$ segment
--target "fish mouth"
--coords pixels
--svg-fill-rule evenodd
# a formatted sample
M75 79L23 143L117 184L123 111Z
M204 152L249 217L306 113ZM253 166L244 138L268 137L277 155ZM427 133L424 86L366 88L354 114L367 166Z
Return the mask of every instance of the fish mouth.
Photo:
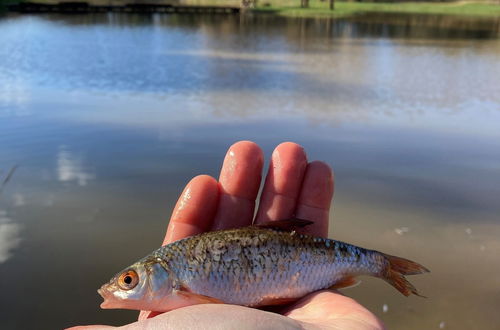
M109 302L105 300L100 304L100 308L103 309L112 309L112 308L109 303Z
M100 296L104 299L106 299L107 294L106 293L106 289L105 291L102 287L97 290L97 291Z
M103 309L110 309L110 303L109 299L107 299L109 296L109 292L101 287L97 290L98 294L105 300L99 306Z

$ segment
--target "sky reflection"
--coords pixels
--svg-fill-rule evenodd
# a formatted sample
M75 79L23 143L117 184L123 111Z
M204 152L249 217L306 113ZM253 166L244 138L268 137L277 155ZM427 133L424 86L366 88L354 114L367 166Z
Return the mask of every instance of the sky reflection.
M74 181L81 186L85 186L91 180L95 179L95 175L89 172L84 166L82 158L76 156L68 150L67 146L63 145L59 147L59 151L57 157L57 173L59 181L65 182L69 182Z
M8 216L7 212L1 209L0 210L0 264L5 262L13 256L14 251L19 245L21 241L20 233L21 225L17 224L10 218Z
M293 47L304 43L296 40L294 30L284 38L282 24L271 24L266 34L248 36L244 40L235 37L236 24L230 17L216 25L204 22L177 22L186 26L199 24L198 28L184 29L163 28L149 24L119 28L112 24L99 26L99 30L82 26L62 25L37 17L20 18L11 25L7 24L0 40L3 46L0 50L0 81L4 81L0 94L0 105L11 109L21 105L26 106L32 97L53 99L52 92L64 91L81 101L80 94L119 98L137 98L138 102L154 100L163 104L163 112L175 113L179 109L196 109L194 116L207 116L207 110L214 116L260 117L273 113L283 116L308 116L314 120L331 120L335 122L395 120L432 126L437 121L441 125L455 115L452 122L462 122L474 118L475 111L499 113L500 93L496 77L500 75L500 65L497 58L500 46L497 41L445 41L428 45L424 39L396 39L385 37L370 39L355 38L363 32L356 30L329 40L327 49L322 42L308 43L305 50L298 51ZM308 34L317 33L308 20L305 28ZM260 47L269 41L267 49ZM165 24L176 25L167 19ZM349 26L348 22L335 23ZM33 31L48 31L42 34Z

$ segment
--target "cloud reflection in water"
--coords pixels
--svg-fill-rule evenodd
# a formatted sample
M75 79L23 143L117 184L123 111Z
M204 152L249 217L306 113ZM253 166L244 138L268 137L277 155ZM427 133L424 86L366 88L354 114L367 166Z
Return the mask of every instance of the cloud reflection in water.
M0 210L0 264L5 262L12 257L12 250L16 248L20 243L20 225L15 223L9 218L4 210Z
M58 180L64 182L76 181L79 186L83 186L87 185L88 181L94 179L95 175L84 168L83 161L81 157L76 156L68 150L67 146L61 145L57 157L57 170Z

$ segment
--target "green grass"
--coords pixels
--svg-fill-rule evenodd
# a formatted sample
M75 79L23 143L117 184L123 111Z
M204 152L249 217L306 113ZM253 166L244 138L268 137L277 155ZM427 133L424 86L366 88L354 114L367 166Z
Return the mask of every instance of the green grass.
M471 16L495 16L500 17L500 0L487 2L450 2L446 3L430 2L377 3L375 2L335 2L335 10L330 11L328 0L322 2L318 0L310 0L309 4L309 8L300 8L300 0L258 0L258 6L253 11L259 13L273 13L284 16L303 17L334 17L349 16L357 14L370 12L385 13L432 14ZM240 6L240 0L181 0L181 3L186 5L209 6Z
M461 2L441 3L421 2L415 3L411 2L407 3L371 3L349 2L335 2L335 10L331 11L327 1L323 2L316 0L310 0L309 8L300 8L299 4L299 0L268 0L270 1L261 0L260 5L253 11L260 12L272 12L283 16L304 17L330 17L349 16L357 14L373 12L380 13L436 14L449 15L474 16L493 16L500 17L500 4L486 3L467 3Z

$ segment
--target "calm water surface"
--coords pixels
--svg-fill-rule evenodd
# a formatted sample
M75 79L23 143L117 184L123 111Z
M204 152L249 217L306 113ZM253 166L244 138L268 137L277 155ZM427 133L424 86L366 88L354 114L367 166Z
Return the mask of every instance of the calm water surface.
M359 18L348 20L287 20L267 17L98 15L67 16L55 15L0 17L0 176L4 177L13 165L20 165L0 196L0 298L1 328L56 328L88 323L123 324L136 318L136 312L100 310L96 289L115 272L158 247L177 196L189 178L202 172L217 176L226 147L239 139L251 139L262 145L268 156L277 143L290 139L306 146L310 159L325 159L336 170L336 192L330 237L414 259L429 267L433 273L411 279L428 299L404 297L378 279L364 279L362 285L344 292L374 311L391 329L497 329L500 322L500 238L500 57L500 21L418 16Z

